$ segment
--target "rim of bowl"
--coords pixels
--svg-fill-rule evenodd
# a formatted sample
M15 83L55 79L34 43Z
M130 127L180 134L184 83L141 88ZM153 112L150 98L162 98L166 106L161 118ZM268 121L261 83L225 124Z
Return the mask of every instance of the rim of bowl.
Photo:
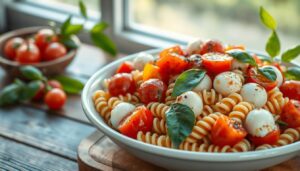
M265 150L234 153L222 153L200 152L195 152L173 149L166 148L149 144L142 142L136 140L123 135L108 126L102 119L98 120L98 113L94 114L91 108L95 108L91 98L91 94L89 94L89 89L102 73L106 72L107 69L124 61L131 59L141 52L139 52L115 61L107 65L95 73L93 75L88 81L85 85L82 94L81 98L82 102L82 107L87 117L99 130L103 132L108 136L135 149L140 150L145 152L176 159L197 161L224 162L243 161L256 160L274 157L292 153L300 150L300 142L295 142L291 144L283 146ZM152 50L143 51L143 52L155 55L162 49L154 49ZM250 52L257 53L257 51L248 51Z
M10 60L4 57L3 50L4 47L0 47L1 49L2 54L0 54L0 62L4 63L4 64L17 67L20 66L31 65L37 67L43 67L51 65L54 65L65 61L68 60L76 55L77 49L73 49L69 50L67 54L64 56L60 58L50 61L43 61L39 63L29 64L21 64L17 62ZM29 27L13 30L5 33L0 36L0 42L3 42L3 44L11 38L18 36L23 37L21 36L33 34L37 32L39 30L45 28L49 28L51 27L43 26L35 26L33 27ZM76 43L76 44L80 45L81 43L79 39L76 35L73 35L72 38ZM15 33L18 32L17 34Z

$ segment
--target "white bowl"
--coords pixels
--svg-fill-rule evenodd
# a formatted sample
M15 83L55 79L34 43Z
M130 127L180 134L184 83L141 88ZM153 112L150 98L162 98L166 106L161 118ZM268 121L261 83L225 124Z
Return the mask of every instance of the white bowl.
M88 81L85 86L82 95L82 104L84 112L88 118L96 127L117 144L134 155L146 161L170 170L211 170L209 171L218 170L256 170L266 168L275 165L292 158L298 154L300 150L300 142L295 143L281 147L266 150L240 153L216 153L194 152L185 151L173 149L169 149L140 142L134 139L129 138L110 128L99 115L95 109L92 99L92 95L96 90L101 89L102 81L104 78L111 77L120 63L127 60L131 60L138 54L133 54L116 61L104 67L93 75ZM144 52L155 55L161 50L157 49Z

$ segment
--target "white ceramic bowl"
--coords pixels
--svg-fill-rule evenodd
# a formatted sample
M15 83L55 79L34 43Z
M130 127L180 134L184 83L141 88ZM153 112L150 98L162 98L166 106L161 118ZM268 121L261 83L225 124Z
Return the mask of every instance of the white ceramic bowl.
M88 81L85 86L82 95L82 105L88 119L101 131L107 136L111 138L115 143L134 155L144 160L159 166L172 170L231 170L229 171L238 170L256 170L266 168L278 164L295 156L300 153L300 142L298 142L285 146L267 150L239 153L215 153L193 152L170 149L147 144L127 137L114 130L107 125L99 115L95 109L92 99L92 96L95 91L101 88L103 78L111 77L120 63L127 60L131 60L138 54L134 54L116 61L104 67L93 75ZM144 52L156 55L161 50L157 49Z

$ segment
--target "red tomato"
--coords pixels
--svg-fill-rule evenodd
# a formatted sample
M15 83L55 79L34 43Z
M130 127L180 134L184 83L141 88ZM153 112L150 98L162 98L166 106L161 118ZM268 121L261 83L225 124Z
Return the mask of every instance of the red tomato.
M67 51L66 47L62 44L58 42L54 42L50 44L46 47L43 58L43 60L48 61L54 60L62 57L66 55Z
M148 80L152 78L162 79L162 77L160 73L160 69L159 67L149 63L145 65L143 72L143 79L144 81Z
M212 133L211 137L212 143L219 146L223 146L228 145L233 146L244 139L246 137L247 133L239 122L236 121L231 119L226 116L218 118L212 128L211 133Z
M275 130L267 134L266 136L262 137L258 137L250 136L250 139L252 143L256 146L262 145L265 144L275 145L277 142L279 138L280 134L280 130L278 129L276 130Z
M109 82L108 86L108 90L111 95L113 96L124 95L127 93L134 93L136 89L135 83L131 74L125 73L121 73L114 75Z
M44 101L48 107L50 109L57 110L63 107L66 101L67 96L66 95L64 91L60 89L56 88L53 89L48 92L47 93L44 99Z
M187 57L188 61L188 67L187 67L188 69L193 68L201 68L202 66L202 59L201 55L197 54L195 54L191 55L188 59Z
M223 72L228 71L231 69L231 65L232 61L233 58L226 54L216 53L208 53L202 56L202 63L204 67L208 72L209 73L218 74Z
M45 91L45 85L42 83L40 83L40 85L39 89L36 93L35 95L32 99L36 101L40 100L44 97Z
M55 34L53 30L49 29L43 29L39 30L35 36L35 43L41 51L42 53L48 45L53 42L57 42L58 40L58 38Z
M144 132L151 131L153 122L153 116L151 112L144 106L140 106L138 107L133 111L134 112L122 121L121 122L118 128L121 133L129 137L136 139L138 131L142 131Z
M160 52L159 56L160 58L163 57L169 56L171 53L171 55L173 54L182 55L180 56L184 55L184 53L180 46L178 45L168 48L165 49Z
M202 45L200 53L201 55L212 52L224 53L225 51L225 50L221 42L214 40L209 40L207 41Z
M57 88L62 90L63 88L63 87L60 82L59 82L56 80L48 80L48 85L52 87L50 88Z
M290 100L284 107L282 112L280 116L281 119L288 124L288 127L297 128L295 127L300 127L300 101L292 100Z
M25 43L24 39L23 39L19 37L14 37L16 38L13 38L6 42L4 48L4 55L8 58L12 60L15 60L16 56L17 49L23 44Z
M289 98L292 99L296 100L300 100L300 81L297 81L291 80L289 81L285 81L280 88L280 89L284 96Z
M19 47L17 51L16 60L18 62L22 64L31 64L40 62L40 52L36 45L35 44L27 43L29 44L24 44Z
M141 84L140 88L138 90L139 95L141 102L147 104L151 102L163 102L165 98L166 86L161 80L157 79L149 79Z
M263 62L256 54L252 54L252 58L253 57L255 61L258 66L262 66L263 64Z
M257 71L255 68L250 68L248 71L247 75L248 77L247 81L248 83L251 82L256 83L262 86L267 90L265 91L269 91L276 87L277 83L277 81L273 81L273 82L268 79L259 73Z
M126 61L122 63L117 70L116 73L131 73L134 69L134 67L132 63L127 61Z

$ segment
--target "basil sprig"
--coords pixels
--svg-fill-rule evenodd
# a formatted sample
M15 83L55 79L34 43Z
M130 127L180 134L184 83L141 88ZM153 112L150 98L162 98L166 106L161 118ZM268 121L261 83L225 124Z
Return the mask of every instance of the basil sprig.
M268 28L272 30L275 30L277 28L277 24L275 19L271 16L269 12L267 11L261 6L260 9L260 18L263 24Z
M172 96L175 97L183 93L192 89L199 84L202 79L204 78L206 71L198 69L191 69L189 70L188 70L179 75L175 82L174 88L173 89Z
M170 137L174 147L178 149L179 146L186 138L192 131L195 121L195 117L193 111L187 106L179 103L175 103L171 105L169 109L166 113L166 121L168 133L169 137Z
M300 80L300 68L298 67L291 67L289 68L288 68L286 72L284 74L286 78L294 80Z
M298 45L294 47L285 51L282 55L282 61L287 62L289 62L294 59L300 55L300 45Z
M231 51L227 51L226 53L233 57L235 59L239 61L239 62L251 64L249 65L253 66L257 66L255 59L250 55L247 52L239 50L229 50Z

